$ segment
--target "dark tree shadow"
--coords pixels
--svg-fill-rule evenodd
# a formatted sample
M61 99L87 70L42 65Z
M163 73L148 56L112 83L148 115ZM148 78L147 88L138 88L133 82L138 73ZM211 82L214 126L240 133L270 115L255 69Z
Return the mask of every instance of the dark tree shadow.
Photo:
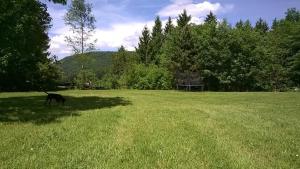
M67 116L80 116L80 111L97 109L108 108L116 106L123 106L130 105L131 102L120 97L76 97L66 96L66 103L63 105L54 102L50 105L45 104L45 96L33 96L29 97L18 97L0 98L0 122L24 122L22 123L31 122L37 124L44 124L54 122L59 122L59 118Z

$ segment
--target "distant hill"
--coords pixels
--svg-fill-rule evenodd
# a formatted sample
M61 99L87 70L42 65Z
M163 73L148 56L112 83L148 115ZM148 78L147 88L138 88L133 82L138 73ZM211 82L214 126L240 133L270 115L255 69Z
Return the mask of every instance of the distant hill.
M82 66L85 68L90 69L96 72L97 76L100 77L109 69L112 63L112 56L117 52L105 52L99 51L101 52L93 52L87 53L83 55L73 55L60 60L60 65L64 73L65 79L65 80L69 80L73 78L82 68Z

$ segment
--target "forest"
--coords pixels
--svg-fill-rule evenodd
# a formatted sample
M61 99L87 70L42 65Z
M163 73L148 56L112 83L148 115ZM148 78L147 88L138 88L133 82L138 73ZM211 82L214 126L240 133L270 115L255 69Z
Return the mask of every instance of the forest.
M119 50L113 57L112 66L111 70L102 79L105 83L107 88L161 89L170 89L174 88L174 75L178 72L194 72L198 73L202 76L205 86L205 90L220 91L283 91L299 87L300 81L300 13L297 9L293 8L286 11L284 19L275 19L270 27L261 17L253 26L249 20L243 21L241 20L232 26L225 19L218 21L216 16L212 12L207 16L203 24L197 25L190 23L191 18L186 11L179 15L175 24L170 17L164 28L162 28L162 22L158 16L155 20L155 25L151 30L145 27L139 39L139 43L135 53L128 53L123 46Z
M64 70L63 63L49 53L49 38L47 32L51 27L51 18L47 11L46 5L39 1L23 0L25 1L0 1L0 11L6 11L0 13L0 90L5 91L53 89L58 85L64 83L74 84L79 88L83 88L83 83L92 82L92 88L99 87L109 89L127 88L132 89L175 89L176 73L197 73L203 80L205 90L212 91L277 91L298 90L300 83L300 11L295 8L288 9L282 19L274 19L271 25L261 18L254 24L247 20L241 20L233 25L227 22L226 19L220 20L211 11L206 17L203 23L198 25L191 23L191 16L184 10L176 19L170 17L165 27L158 15L152 28L145 27L140 36L138 45L134 52L128 51L122 46L113 54L108 68L103 69L103 66L85 66L89 61L88 53L77 54L81 66L75 67L77 74L71 76ZM65 1L54 1L63 3Z

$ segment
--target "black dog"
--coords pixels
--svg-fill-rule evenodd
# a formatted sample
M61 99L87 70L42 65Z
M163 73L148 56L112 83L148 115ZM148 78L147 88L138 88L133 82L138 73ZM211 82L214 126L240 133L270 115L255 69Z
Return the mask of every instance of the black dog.
M61 102L64 106L64 103L66 100L63 96L59 94L50 93L44 92L48 95L47 96L45 104L51 104L52 100L54 100L58 103L60 103Z

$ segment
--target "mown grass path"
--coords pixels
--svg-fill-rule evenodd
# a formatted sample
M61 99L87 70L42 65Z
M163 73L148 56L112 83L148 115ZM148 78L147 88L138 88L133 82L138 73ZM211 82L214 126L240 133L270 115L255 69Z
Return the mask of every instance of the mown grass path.
M36 92L20 93L0 93L0 168L146 168L262 168L300 168L300 93L195 93L168 91L111 90L113 91L64 91L60 93L68 97L65 106L55 105L48 106L44 104L45 94Z

